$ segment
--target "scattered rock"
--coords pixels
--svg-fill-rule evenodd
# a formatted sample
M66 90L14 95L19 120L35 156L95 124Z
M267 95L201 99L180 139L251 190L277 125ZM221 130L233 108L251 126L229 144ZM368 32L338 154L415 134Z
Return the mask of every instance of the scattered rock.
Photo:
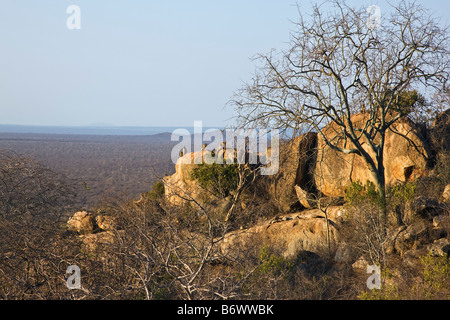
M95 221L98 227L99 228L104 231L111 231L117 228L118 227L117 222L117 220L113 217L102 215L98 215L95 217Z
M302 206L307 209L311 209L312 207L312 206L309 201L309 194L297 185L295 185L295 190L299 201Z
M446 238L442 238L437 240L436 240L431 244L427 246L427 248L431 253L434 256L448 256L450 249L450 240Z
M352 265L352 269L356 272L364 272L364 274L367 270L367 265L368 267L371 263L363 256L362 256L356 260Z
M421 258L427 254L428 252L426 248L422 248L420 249L416 249L407 251L403 254L402 261L403 265L407 266L414 269L421 269L422 265Z
M447 184L444 189L442 196L444 202L450 202L450 184Z
M81 234L87 234L92 233L96 230L96 225L95 218L93 214L86 211L81 211L77 212L68 220L67 225L69 231L77 232Z
M395 250L403 256L406 251L413 249L417 249L428 237L429 227L425 221L419 221L407 227L404 231L400 232L396 238L394 246Z
M436 200L420 196L412 200L410 206L411 214L415 216L419 216L427 219L431 219L435 216L439 215L443 211L443 206Z

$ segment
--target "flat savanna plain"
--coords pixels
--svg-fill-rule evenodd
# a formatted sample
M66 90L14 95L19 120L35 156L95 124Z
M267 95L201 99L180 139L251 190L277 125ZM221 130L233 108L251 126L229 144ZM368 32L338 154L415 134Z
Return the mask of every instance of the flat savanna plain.
M171 160L171 151L176 142L171 142L171 134L165 133L150 135L132 135L128 136L98 135L37 134L26 133L0 133L0 150L11 150L22 156L31 158L41 163L46 167L65 175L73 184L77 194L74 207L90 209L106 201L139 198L140 193L149 191L155 182L166 174L173 174L175 170L174 165Z

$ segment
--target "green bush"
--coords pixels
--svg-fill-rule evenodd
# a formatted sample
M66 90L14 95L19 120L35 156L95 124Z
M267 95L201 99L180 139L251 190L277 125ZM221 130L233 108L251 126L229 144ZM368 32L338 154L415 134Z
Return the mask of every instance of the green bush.
M421 261L424 267L422 271L423 280L422 287L422 298L427 299L450 299L450 292L449 288L450 280L450 261L447 256L442 256L436 257L429 253L421 258Z
M237 189L238 181L238 164L218 164L214 163L212 164L201 164L192 170L191 174L191 178L197 180L201 186L201 187L210 192L216 196L221 197L228 197L231 193Z
M387 191L387 194L390 202L395 202L395 204L400 204L409 201L413 199L416 193L416 190L417 186L416 182L407 182L403 184L399 184L389 187Z
M259 264L260 264L255 274L258 276L262 276L273 275L277 276L288 273L293 266L293 263L287 260L283 257L277 255L272 252L267 246L263 246L260 251L258 258Z
M152 188L148 194L149 197L154 200L159 199L163 196L165 191L163 182L161 181L157 181L152 187Z
M408 276L394 277L388 269L382 271L381 277L386 281L382 281L381 289L367 290L363 291L356 297L361 300L396 300L400 299L415 300L422 300L426 299L437 300L448 300L450 297L449 284L450 286L450 261L447 256L433 256L430 252L420 257L421 264L420 273L413 278ZM412 274L410 269L407 274Z
M374 183L368 180L364 186L359 180L354 182L345 189L345 193L344 198L345 202L351 205L357 205L367 200L373 204L380 204L380 199Z
M407 211L408 205L414 198L418 192L417 183L416 181L412 182L407 182L399 184L394 185L387 188L386 194L386 198L387 206L389 212L392 219L391 222L395 225L399 225L411 222L407 216Z
M381 270L381 288L377 289L375 288L371 290L366 289L360 293L357 297L357 299L362 300L398 300L401 298L398 285L395 280L393 276L392 271L386 267Z
M285 297L288 292L289 284L289 277L293 270L294 264L283 257L275 253L272 248L263 245L257 252L253 252L246 256L247 259L241 270L237 274L237 280L242 284L241 288L244 295L253 299L263 300L270 299L276 299L280 297Z

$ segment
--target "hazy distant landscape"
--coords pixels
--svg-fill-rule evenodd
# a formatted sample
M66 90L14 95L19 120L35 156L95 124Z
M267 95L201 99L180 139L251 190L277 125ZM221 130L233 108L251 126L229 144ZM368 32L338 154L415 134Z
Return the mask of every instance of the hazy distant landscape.
M60 134L83 135L153 135L163 133L170 133L179 127L160 127L116 126L101 125L81 126L40 126L20 125L0 124L0 133L23 133L46 134ZM192 131L193 129L189 127L185 129Z
M8 149L41 162L46 166L58 172L64 173L68 178L72 179L77 188L76 206L89 208L101 202L104 198L123 197L139 197L139 193L148 191L157 179L155 174L161 177L174 172L174 166L170 157L171 148L178 142L171 142L171 133L167 132L150 135L121 135L124 131L117 129L109 128L108 130L118 135L64 134L0 132L0 149ZM43 132L50 132L56 128L48 127L38 127ZM23 129L32 131L36 128L14 126L15 130ZM147 128L147 132L155 132L168 128ZM74 130L70 128L58 127L59 132ZM5 125L0 127L5 130ZM100 128L96 128L99 133Z
M25 0L1 2L0 18L2 45L0 59L0 300L153 300L157 303L142 306L156 314L158 307L167 317L251 314L282 319L300 311L306 315L303 304L276 305L278 300L450 300L450 10L449 1L401 0L360 1L350 0L296 1L134 1L79 1L75 4ZM322 317L325 309L335 316L337 308L320 308ZM163 304L161 300L174 300L174 305ZM214 307L211 300L224 300Z

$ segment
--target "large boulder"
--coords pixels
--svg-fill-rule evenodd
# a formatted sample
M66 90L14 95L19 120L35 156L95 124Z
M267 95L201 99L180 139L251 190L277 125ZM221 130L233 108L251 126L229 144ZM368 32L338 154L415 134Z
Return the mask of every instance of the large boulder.
M237 230L226 234L221 245L222 254L232 256L238 253L241 248L252 246L260 246L264 245L276 249L287 259L295 259L303 250L320 254L327 248L327 224L323 212L318 209L313 209L297 213L284 215L257 225L247 229ZM329 237L332 244L336 244L338 233L337 224L345 215L345 210L340 206L329 207L327 213L329 219L328 223Z
M203 156L206 155L206 150L188 153L178 158L175 167L176 172L172 175L163 178L163 182L165 186L165 196L169 203L176 205L184 203L188 199L193 198L197 200L205 199L205 192L196 180L191 178L191 173L203 160Z
M442 196L443 201L447 203L450 202L450 184L447 184L444 189Z
M448 110L442 112L437 116L432 125L430 130L431 142L436 152L443 151L450 151L450 109L446 109Z
M384 160L386 185L391 185L400 182L411 181L426 174L429 155L422 138L412 122L406 119L402 119L393 124L386 133L384 151ZM317 189L327 196L343 196L345 188L355 181L360 181L364 183L368 180L375 181L369 168L362 156L354 154L345 154L334 150L327 146L324 139L319 134L317 146L317 158L314 179ZM346 147L350 149L354 145L343 138L340 127L332 123L323 128L322 133L341 148L347 143ZM369 116L368 114L355 114L350 117L354 127L359 128L363 127ZM375 155L370 149L367 141L363 141L362 146L375 160ZM380 137L376 137L376 142Z
M296 177L297 179L297 171L299 163L300 152L299 145L301 138L301 136L291 141L280 144L279 158L279 170L275 175L266 177L270 180L269 187L269 192L277 204L278 208L283 212L288 212L298 201L294 188Z
M317 141L317 133L310 132L302 135L290 141L280 145L279 157L279 171L274 175L268 177L270 184L269 192L278 205L279 209L283 212L288 212L299 208L299 203L305 208L310 208L306 201L299 201L298 192L304 192L305 196L309 193L315 191L313 176L313 168L315 160L315 153Z

